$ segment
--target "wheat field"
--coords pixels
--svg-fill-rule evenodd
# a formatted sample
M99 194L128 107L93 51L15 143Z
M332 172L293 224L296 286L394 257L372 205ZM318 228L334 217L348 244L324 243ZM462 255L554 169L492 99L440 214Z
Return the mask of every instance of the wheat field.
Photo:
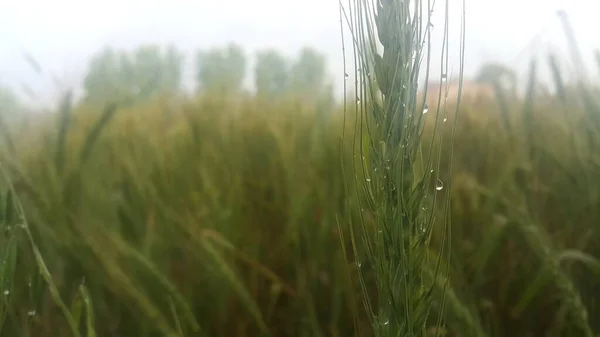
M344 128L341 107L324 118L308 105L289 99L268 102L252 97L206 97L175 102L163 97L136 107L115 109L64 108L37 125L27 121L6 130L2 155L6 181L3 194L2 281L4 292L0 308L1 336L71 336L75 327L80 336L293 336L368 336L370 332L355 271L360 268L367 287L374 287L373 268L354 260L347 225L353 218L373 222L372 214L347 211L361 197L345 188L339 163L343 155L351 162L352 149L340 150L340 135ZM594 116L575 96L569 97L568 114L557 97L540 99L526 116L519 101L501 109L496 101L464 100L457 129L451 175L439 178L451 189L452 253L448 259L451 277L445 291L445 336L581 336L598 329L598 281L599 158L595 149L598 125L593 123ZM441 294L433 295L434 313L441 308ZM346 118L346 131L353 133L353 120ZM439 249L439 242L434 239L430 249ZM435 313L429 324L435 327Z
M480 89L462 81L449 83L448 72L440 74L448 96L439 82L429 97L423 96L418 80L427 41L428 14L416 14L412 22L409 1L377 1L377 16L360 0L350 0L347 21L352 35L355 60L354 85L345 84L346 100L334 103L309 95L279 94L281 87L254 95L238 90L226 91L232 77L207 90L187 96L158 91L139 100L122 103L74 100L67 93L57 110L0 122L0 337L71 337L297 336L418 337L600 336L600 102L597 87L582 79L565 85L554 62L554 92L539 90L534 63L523 95L494 83ZM218 80L218 71L206 76ZM385 47L380 53L373 40Z

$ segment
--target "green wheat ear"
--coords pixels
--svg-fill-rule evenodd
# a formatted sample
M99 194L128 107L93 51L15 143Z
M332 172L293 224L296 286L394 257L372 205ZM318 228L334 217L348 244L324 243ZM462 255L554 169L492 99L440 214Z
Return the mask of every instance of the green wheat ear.
M443 290L448 286L447 281L439 282L439 278L449 269L447 254L450 246L445 238L449 229L448 204L449 181L445 184L434 171L438 170L442 155L452 156L441 152L442 136L445 108L440 94L436 111L430 113L424 99L418 102L418 83L422 59L426 57L426 88L429 75L431 14L434 7L421 1L365 0L349 0L346 7L340 3L341 16L346 18L352 38L355 64L356 121L352 145L358 159L354 163L354 181L360 201L357 208L369 210L374 215L374 229L361 218L359 226L351 224L350 233L356 260L368 265L375 275L374 285L368 284L359 271L359 278L365 300L365 308L370 317L375 336L421 336L433 325L441 326L441 315L437 318L430 317L435 293L441 293L439 312L443 312ZM441 248L434 258L429 253L429 244L439 208L443 227ZM441 83L447 78L448 58L448 15L446 18ZM433 140L428 148L421 145L421 136L428 118L434 123ZM436 199L445 194L445 204L436 208ZM464 30L461 45L461 58L464 63ZM373 286L377 292L377 299L368 296ZM460 76L462 86L462 66Z

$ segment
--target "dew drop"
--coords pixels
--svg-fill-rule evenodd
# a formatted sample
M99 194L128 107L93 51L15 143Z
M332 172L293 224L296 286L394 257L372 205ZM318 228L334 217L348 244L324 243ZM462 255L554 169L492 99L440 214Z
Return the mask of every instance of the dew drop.
M426 103L423 109L423 114L427 114L429 110L429 108L427 104Z
M356 99L356 103L359 104L361 103L361 101L360 97L357 97Z
M443 119L443 123L446 123L447 121L447 117L444 117Z
M28 311L28 316L29 316L31 317L36 315L36 311L35 309L33 310Z
M442 181L439 179L438 178L436 185L436 189L437 191L441 191L442 190L444 186Z
M443 73L441 79L442 82L446 82L447 80L447 74L445 73Z
M371 179L370 178L366 178L367 183L368 182L371 182Z
M2 293L6 296L8 296L10 293L10 291L8 290L6 290Z
M349 74L347 73L344 74L344 78L346 81L349 77Z
M385 317L379 317L378 320L380 325L385 326L389 325L389 319L388 319Z

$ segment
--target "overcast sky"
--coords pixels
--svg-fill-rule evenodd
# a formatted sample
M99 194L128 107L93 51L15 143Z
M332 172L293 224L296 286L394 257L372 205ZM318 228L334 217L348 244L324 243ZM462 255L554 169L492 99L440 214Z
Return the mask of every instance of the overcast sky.
M173 43L187 53L190 64L195 50L234 41L244 46L249 53L265 47L274 47L291 57L304 45L314 46L327 55L331 73L339 80L343 75L342 70L338 2L334 0L106 0L99 1L78 0L0 0L0 82L18 88L22 82L48 97L53 95L51 77L47 75L39 77L23 59L22 52L30 53L47 73L55 74L70 85L80 84L89 56L106 45L128 48L132 48L142 43ZM597 16L600 11L600 0L467 0L467 73L472 73L483 61L498 60L515 66L527 58L517 56L539 32L545 29L542 42L546 45L553 44L564 50L564 37L555 14L558 9L565 9L569 14L578 38L586 53L600 46L599 24ZM460 23L460 0L451 0L452 64L457 65L457 45ZM443 25L443 0L437 0L434 34L441 36Z

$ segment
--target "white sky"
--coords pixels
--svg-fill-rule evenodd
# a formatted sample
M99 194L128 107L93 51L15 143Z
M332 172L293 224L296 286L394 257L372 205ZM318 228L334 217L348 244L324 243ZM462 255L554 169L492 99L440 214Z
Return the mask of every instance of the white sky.
M334 0L106 0L99 1L76 0L0 0L0 82L17 88L24 82L47 98L55 94L50 88L54 88L50 75L38 76L22 58L23 51L32 54L47 73L52 73L71 85L80 83L89 56L107 44L119 47L132 48L141 43L173 43L187 53L190 66L195 50L234 41L243 45L249 54L260 48L274 47L291 57L304 45L313 46L327 55L331 72L339 79L343 76L342 70L338 2ZM467 0L467 73L474 72L483 60L499 60L515 66L514 58L543 28L548 28L544 41L564 47L564 37L555 13L558 8L566 9L585 53L590 54L593 48L600 48L599 22L597 16L600 11L600 0ZM459 0L450 0L451 9L452 64L457 64L458 38L460 19ZM437 0L434 32L439 37L443 28L443 0Z

